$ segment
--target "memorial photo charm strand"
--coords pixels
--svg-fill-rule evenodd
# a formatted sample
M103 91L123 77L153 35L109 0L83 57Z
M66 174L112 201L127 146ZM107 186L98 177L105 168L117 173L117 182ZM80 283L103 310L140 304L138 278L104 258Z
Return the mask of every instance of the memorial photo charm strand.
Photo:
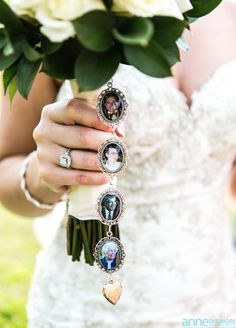
M101 223L108 228L107 235L100 240L96 245L95 250L93 255L98 266L105 272L109 273L109 279L103 287L103 294L108 301L113 304L117 303L121 295L122 287L121 283L113 278L112 274L120 269L123 264L125 256L124 248L119 239L113 236L112 227L114 226L118 228L118 223L120 219L124 214L125 204L123 195L116 188L115 181L115 177L122 172L123 172L127 164L128 156L126 146L116 135L115 130L119 124L123 121L127 113L128 104L124 95L119 89L113 87L113 81L107 83L107 88L101 92L98 98L97 110L99 118L104 122L112 127L112 137L102 144L98 152L98 161L100 169L110 176L110 183L109 188L101 193L97 201L97 211L98 217Z

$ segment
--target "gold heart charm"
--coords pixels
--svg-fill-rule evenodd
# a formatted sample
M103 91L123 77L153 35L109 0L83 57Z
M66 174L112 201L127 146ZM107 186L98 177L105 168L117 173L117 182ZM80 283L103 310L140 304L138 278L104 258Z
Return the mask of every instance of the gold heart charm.
M122 290L122 286L120 282L119 281L109 280L103 287L103 294L106 299L111 303L114 305L117 303L121 295Z

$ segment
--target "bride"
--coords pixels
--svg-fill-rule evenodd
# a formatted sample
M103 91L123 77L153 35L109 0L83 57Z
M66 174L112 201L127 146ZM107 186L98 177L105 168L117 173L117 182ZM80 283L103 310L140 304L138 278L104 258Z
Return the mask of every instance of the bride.
M124 139L129 151L130 159L126 173L120 177L118 187L126 196L128 206L121 224L121 237L127 256L123 267L118 274L123 286L123 295L115 307L102 298L100 288L104 281L104 276L98 268L89 266L83 262L75 263L66 255L64 206L52 212L51 217L59 223L51 242L38 255L27 307L29 328L105 328L110 327L165 328L187 326L191 320L227 319L236 317L236 264L224 202L224 190L231 171L236 149L236 22L236 8L233 3L224 1L214 12L192 24L192 33L186 33L190 46L190 51L182 54L182 61L173 68L173 77L161 79L150 78L129 66L121 65L113 78L115 86L126 94L129 104L129 113L125 128L120 128L116 131L118 136ZM107 183L108 179L99 169L96 162L98 147L111 136L111 129L99 120L95 112L96 93L65 102L65 86L40 72L27 102L17 95L12 106L4 99L0 125L0 200L8 208L22 215L32 217L47 215L48 210L39 209L26 199L19 187L19 171L25 156L34 150L26 171L27 187L33 197L43 203L56 205L69 185L98 185ZM73 170L61 168L58 164L58 159L69 148L73 149L71 153Z

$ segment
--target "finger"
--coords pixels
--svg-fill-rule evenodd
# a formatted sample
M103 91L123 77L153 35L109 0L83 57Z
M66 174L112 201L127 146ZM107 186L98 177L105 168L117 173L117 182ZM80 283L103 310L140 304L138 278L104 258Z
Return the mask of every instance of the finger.
M57 123L70 125L77 124L98 129L104 131L112 131L112 127L107 125L99 119L96 111L96 107L89 104L84 101L77 99L71 99L68 101L55 104L48 105L47 108L49 116L53 121Z
M82 150L71 150L70 154L71 160L71 167L74 169L79 169L91 171L100 171L98 164L97 157L97 152L88 151ZM59 165L60 160L59 162L60 156L61 156L66 152L66 148L64 148L55 144L51 144L45 149L46 148L40 149L38 149L38 157L42 162L51 163L56 164L54 165Z
M116 127L115 133L118 135L116 136L123 137L125 136L125 126L124 122L121 122L117 128Z
M87 149L97 151L103 142L112 137L112 133L98 130L78 125L70 126L61 125L57 124L57 125L51 127L50 140L53 142L66 148L81 149Z
M78 150L72 150L70 154L72 161L71 167L74 169L79 169L91 171L96 171L100 172L101 171L98 165L98 157L97 152L84 151Z
M41 167L41 174L42 178L45 182L47 184L51 186L56 189L62 186L85 185L98 185L105 184L109 182L109 177L102 172L87 171L62 168L56 165L45 165Z

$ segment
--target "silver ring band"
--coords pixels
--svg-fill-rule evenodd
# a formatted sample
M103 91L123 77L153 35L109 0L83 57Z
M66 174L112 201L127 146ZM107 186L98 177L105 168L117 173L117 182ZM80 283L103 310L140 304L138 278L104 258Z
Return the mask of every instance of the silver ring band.
M59 165L64 168L68 168L67 169L71 168L72 160L71 156L70 155L71 150L69 147L64 154L59 157Z

